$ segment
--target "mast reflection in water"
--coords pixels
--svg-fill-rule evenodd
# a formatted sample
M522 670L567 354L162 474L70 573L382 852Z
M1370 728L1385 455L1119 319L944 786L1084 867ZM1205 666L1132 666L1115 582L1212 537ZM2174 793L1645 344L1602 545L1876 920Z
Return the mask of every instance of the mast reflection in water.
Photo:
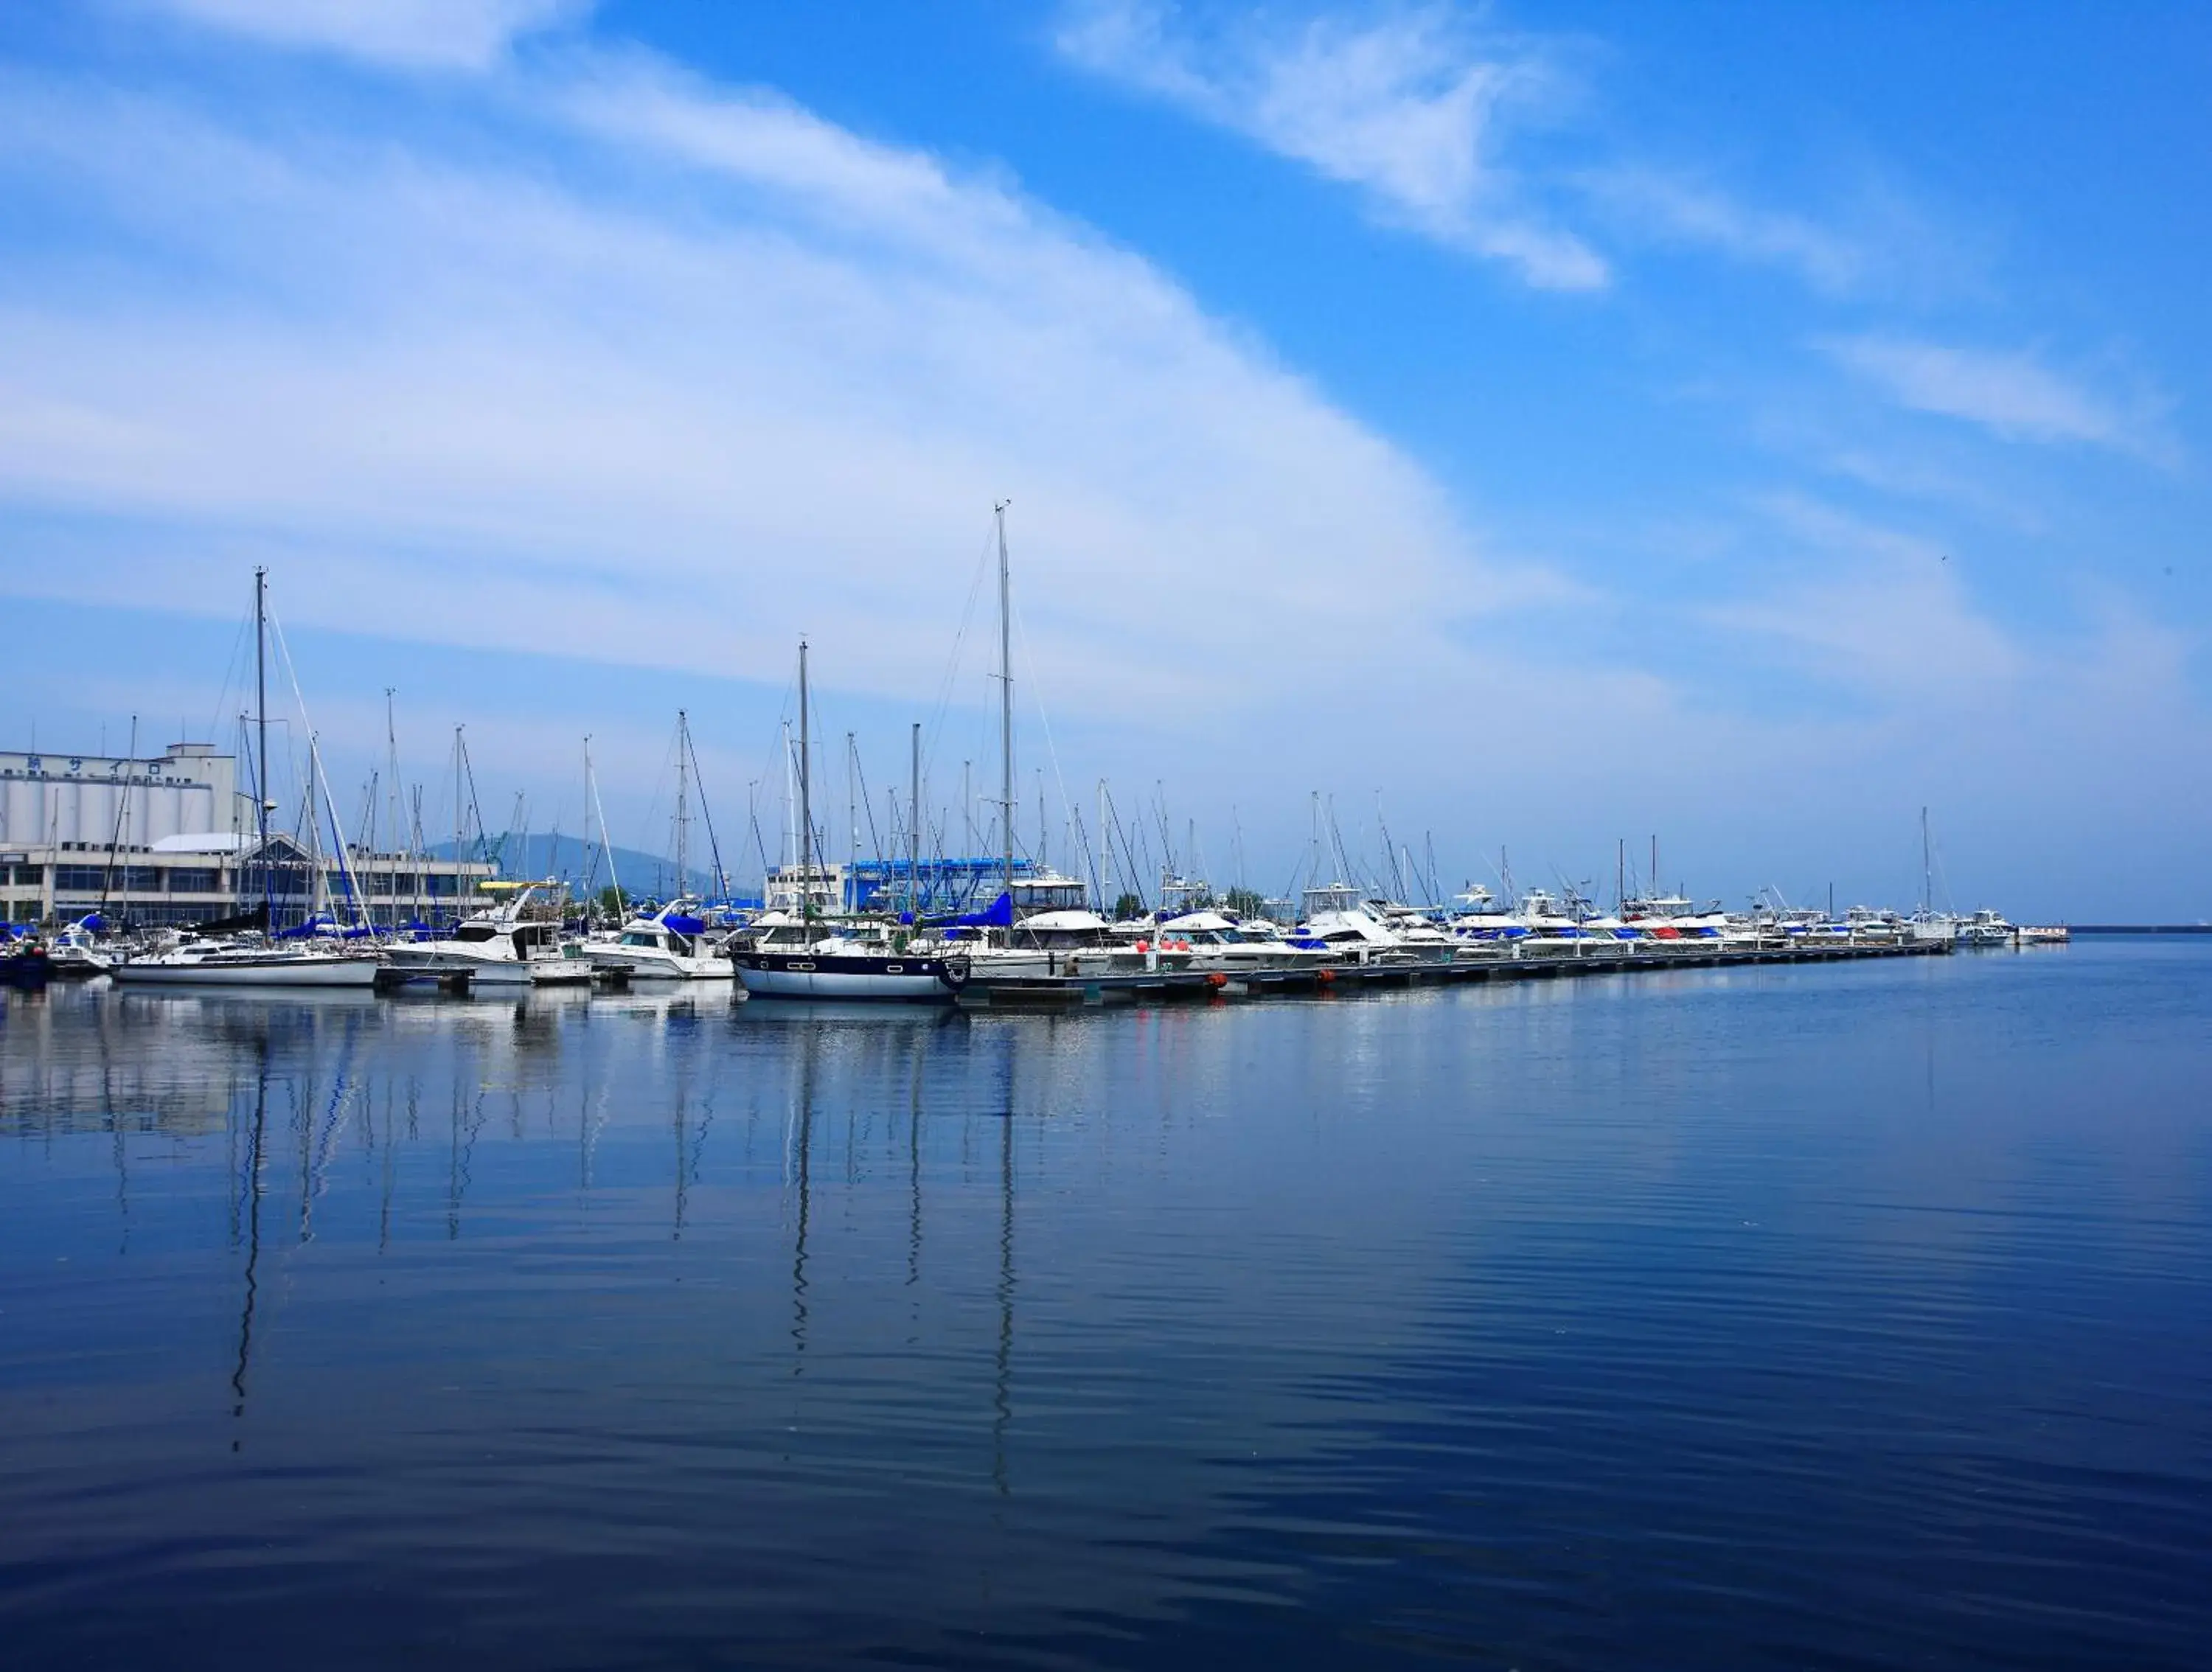
M504 1001L53 991L8 996L0 1039L0 1639L6 1666L780 1663L1378 1665L1449 1657L1499 1665L2189 1664L2212 1632L2202 1552L2212 1547L2212 1248L2210 947L2088 945L2059 955L1434 992L1384 999L1039 1017L556 994Z

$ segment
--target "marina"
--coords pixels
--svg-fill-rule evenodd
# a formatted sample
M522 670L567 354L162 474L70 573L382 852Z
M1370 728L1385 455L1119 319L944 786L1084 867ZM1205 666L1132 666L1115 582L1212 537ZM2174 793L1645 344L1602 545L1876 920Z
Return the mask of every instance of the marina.
M1425 866L1400 847L1377 806L1380 860L1345 844L1332 803L1315 795L1296 906L1237 885L1221 892L1184 869L1196 858L1195 825L1180 857L1162 804L1158 870L1149 886L1142 860L1102 782L1094 847L1074 809L1063 846L1081 852L1084 874L1065 875L1049 864L1042 790L1034 842L1024 841L1017 816L1012 562L1006 504L994 506L998 853L972 854L975 804L963 762L962 802L968 813L963 850L947 852L951 820L936 826L924 852L926 802L922 726L913 726L904 817L894 793L872 861L862 863L857 740L847 736L851 854L833 863L817 789L809 644L796 647L795 733L784 736L787 793L780 864L761 848L760 894L738 899L714 835L688 711L678 711L672 833L676 889L664 900L641 898L622 889L590 738L583 742L584 803L598 829L587 876L507 876L501 856L516 831L489 834L474 793L475 765L457 726L452 762L451 838L440 861L424 839L421 786L402 819L398 754L387 690L388 836L405 835L398 851L378 848L376 774L361 800L364 835L349 839L289 653L293 714L308 739L289 832L270 746L271 646L278 638L264 568L252 573L251 711L240 710L240 758L174 744L158 762L71 757L58 773L33 752L0 764L0 850L27 830L47 833L43 864L27 849L0 851L0 879L38 915L6 925L0 971L14 984L104 977L123 986L385 988L417 983L453 994L605 985L725 982L744 998L1020 1008L1323 994L1359 988L1625 974L1669 967L1834 962L1869 958L2065 943L2064 927L2019 927L1994 909L1939 910L1928 810L1920 812L1921 897L1911 911L1800 908L1762 888L1746 909L1662 891L1656 836L1646 872L1632 883L1626 839L1618 840L1608 911L1577 887L1516 889L1502 851L1497 867L1504 900L1472 881L1449 901L1436 868L1432 838ZM689 851L695 797L710 844L713 892L695 892ZM94 852L106 829L105 862L62 863ZM98 898L68 903L64 885Z

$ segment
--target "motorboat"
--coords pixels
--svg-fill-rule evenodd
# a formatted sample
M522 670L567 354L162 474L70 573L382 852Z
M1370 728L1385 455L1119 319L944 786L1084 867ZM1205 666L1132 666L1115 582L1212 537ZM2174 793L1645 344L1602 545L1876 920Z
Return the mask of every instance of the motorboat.
M483 987L525 988L589 978L591 965L570 956L557 911L566 885L555 879L532 882L495 881L479 885L481 891L495 896L495 904L460 921L449 937L395 943L385 952L390 968L400 980L433 980Z
M47 950L51 973L55 978L84 979L111 973L116 960L106 949L100 947L88 923L82 920L64 928Z
M968 959L973 976L986 979L1133 973L1159 967L1163 955L1170 959L1169 967L1182 968L1183 962L1168 948L1164 927L1144 923L1115 924L1087 909L1069 908L1036 912L1006 927L993 930L960 927L945 931L945 944Z
M2014 945L2020 937L2015 927L1999 912L1990 909L1982 909L1956 926L1956 939L1962 944L1975 947L2007 946Z
M1285 937L1278 926L1266 920L1236 917L1212 909L1204 909L1164 921L1158 927L1159 935L1188 957L1188 967L1236 973L1310 967L1332 961L1336 955L1326 942L1308 936Z
M0 939L0 984L36 988L44 986L52 973L51 958L47 947L34 939Z
M631 980L730 980L733 972L730 959L723 955L706 920L696 914L702 902L684 896L650 915L633 918L611 939L586 941L582 955L600 970L626 970Z

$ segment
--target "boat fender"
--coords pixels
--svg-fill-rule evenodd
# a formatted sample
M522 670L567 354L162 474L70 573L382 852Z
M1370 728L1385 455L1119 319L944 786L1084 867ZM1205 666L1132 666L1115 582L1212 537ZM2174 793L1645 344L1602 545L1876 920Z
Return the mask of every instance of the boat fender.
M1207 985L1217 991L1225 987L1228 983L1228 976L1224 973L1217 971L1209 973L1207 979Z

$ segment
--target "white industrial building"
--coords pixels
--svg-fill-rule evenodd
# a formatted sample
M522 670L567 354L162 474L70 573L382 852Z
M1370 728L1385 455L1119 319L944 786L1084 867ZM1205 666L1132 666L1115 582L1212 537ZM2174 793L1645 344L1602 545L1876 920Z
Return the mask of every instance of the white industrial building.
M346 903L357 888L364 909L379 924L451 911L453 895L496 874L489 863L354 850L347 866L325 851L319 885L309 846L272 829L265 867L258 854L256 809L251 793L240 790L237 760L204 743L171 744L160 757L137 759L38 751L0 751L0 921L68 922L97 909L120 921L171 926L222 917L272 894L280 921L296 921L310 909L329 908L342 918L356 915Z

